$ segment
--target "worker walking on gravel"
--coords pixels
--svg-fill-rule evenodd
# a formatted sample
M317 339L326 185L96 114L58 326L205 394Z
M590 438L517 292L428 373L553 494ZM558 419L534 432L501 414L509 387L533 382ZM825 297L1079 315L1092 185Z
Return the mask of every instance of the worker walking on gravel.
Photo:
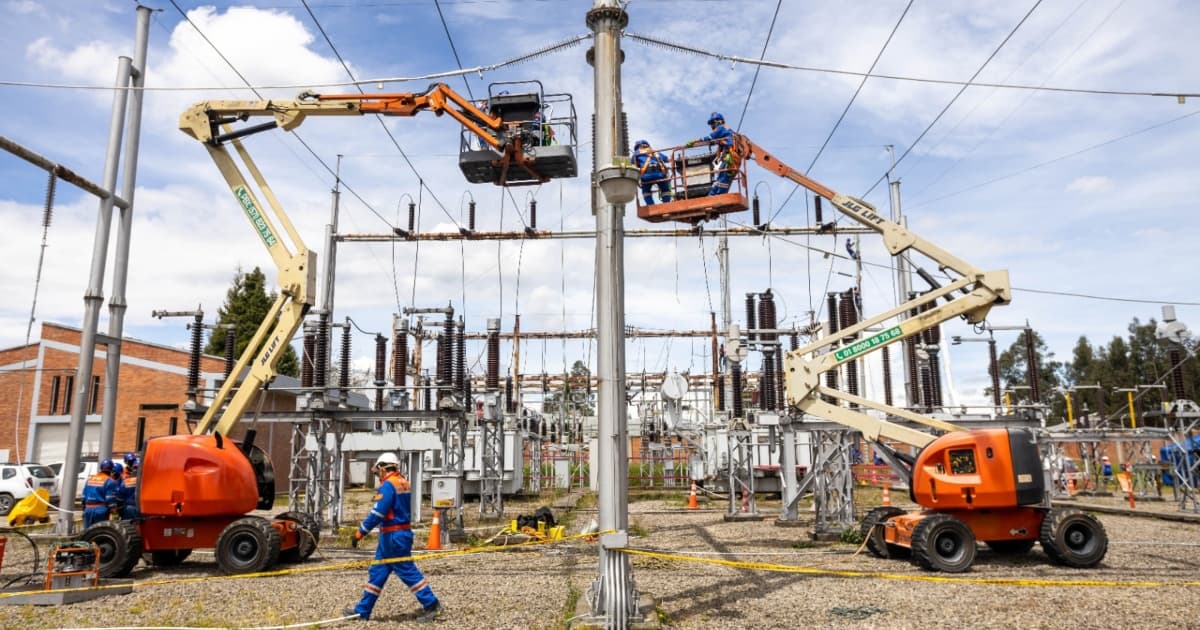
M410 521L410 483L399 472L399 461L394 453L384 453L377 460L374 471L380 476L380 485L374 497L374 503L368 515L356 531L352 544L354 548L376 525L381 529L375 555L375 561L370 567L362 598L354 608L342 611L348 616L355 615L364 620L369 618L390 573L394 572L417 598L423 609L417 620L422 623L434 621L441 615L442 607L422 574L411 559L413 537Z

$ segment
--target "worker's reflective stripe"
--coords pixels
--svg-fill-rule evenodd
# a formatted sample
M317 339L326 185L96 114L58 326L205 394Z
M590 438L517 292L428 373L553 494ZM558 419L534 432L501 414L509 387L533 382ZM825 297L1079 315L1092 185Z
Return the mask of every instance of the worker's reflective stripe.
M370 513L380 518L384 518L384 515L373 509L369 511L371 512Z
M411 530L411 524L405 523L404 524L400 524L388 526L382 526L380 529L381 533L389 533L397 531L407 530Z
M364 590L369 593L376 595L379 595L381 592L380 587L374 585L369 583L364 586Z
M411 592L415 593L423 588L427 586L427 579L422 579L421 581L409 588Z

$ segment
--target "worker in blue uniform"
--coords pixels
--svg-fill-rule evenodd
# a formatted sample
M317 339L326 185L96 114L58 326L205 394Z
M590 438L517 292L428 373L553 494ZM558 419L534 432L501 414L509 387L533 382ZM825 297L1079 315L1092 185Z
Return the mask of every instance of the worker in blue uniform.
M139 462L136 455L128 452L124 457L125 463L125 471L121 480L118 495L119 515L122 520L133 520L141 516L137 506L136 495L138 476Z
M87 478L83 492L84 514L84 528L89 527L94 524L108 519L109 515L108 500L109 493L115 493L116 483L112 476L114 468L114 464L110 458L100 461L98 472Z
M634 150L631 160L633 164L639 171L639 178L644 205L654 205L653 190L657 185L660 200L664 203L670 202L672 198L669 177L669 164L665 154L653 150L647 140L641 139L635 143Z
M709 195L716 195L728 193L732 180L740 165L740 160L734 151L733 138L733 132L726 127L724 117L720 112L712 112L707 122L712 130L710 134L688 142L685 146L690 147L700 143L715 143L718 149L715 161L715 175Z
M394 453L384 453L377 460L374 471L380 476L380 485L374 497L375 501L367 517L357 529L352 546L356 546L374 527L379 526L380 533L375 555L375 562L371 564L361 600L354 608L342 611L348 616L356 615L363 620L368 619L390 574L394 572L416 597L423 609L416 621L427 622L436 620L442 612L442 606L422 574L411 560L413 537L410 521L410 504L411 498L409 481L399 473L399 461Z

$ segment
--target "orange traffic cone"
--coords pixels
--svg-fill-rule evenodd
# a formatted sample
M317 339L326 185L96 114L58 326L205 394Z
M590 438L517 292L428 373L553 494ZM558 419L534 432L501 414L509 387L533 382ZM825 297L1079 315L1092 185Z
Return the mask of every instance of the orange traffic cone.
M1076 493L1076 482L1074 478L1068 478L1068 494L1073 495Z
M697 487L695 482L693 480L691 487L691 489L687 508L691 510L698 509L697 498Z
M882 486L882 497L881 504L884 506L891 506L890 494L889 485L886 484Z
M441 530L439 516L439 510L435 509L433 512L432 522L430 527L426 550L441 550Z
M743 490L741 512L744 513L749 513L750 509L749 500L749 494L747 490Z

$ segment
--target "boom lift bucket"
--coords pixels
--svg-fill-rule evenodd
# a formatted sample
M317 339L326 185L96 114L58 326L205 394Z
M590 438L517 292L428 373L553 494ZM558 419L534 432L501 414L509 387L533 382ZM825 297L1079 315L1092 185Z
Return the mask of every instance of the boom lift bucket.
M710 145L692 148L675 147L662 151L668 153L671 172L667 177L673 200L663 203L645 204L639 194L637 201L637 213L639 218L651 222L679 221L694 224L715 218L723 214L744 211L750 207L746 194L746 175L745 158L734 164L730 188L725 194L709 195L713 183L722 170L717 162L719 155ZM658 183L652 183L656 192Z
M461 132L459 166L470 183L494 183L502 185L532 185L558 178L575 177L578 171L575 151L577 142L576 117L570 94L544 94L540 81L517 82L524 88L518 94L496 89L509 83L490 84L488 100L476 104L478 108L501 120L500 144L514 143L528 160L524 165L518 165L491 146L481 142L477 134L465 126Z

